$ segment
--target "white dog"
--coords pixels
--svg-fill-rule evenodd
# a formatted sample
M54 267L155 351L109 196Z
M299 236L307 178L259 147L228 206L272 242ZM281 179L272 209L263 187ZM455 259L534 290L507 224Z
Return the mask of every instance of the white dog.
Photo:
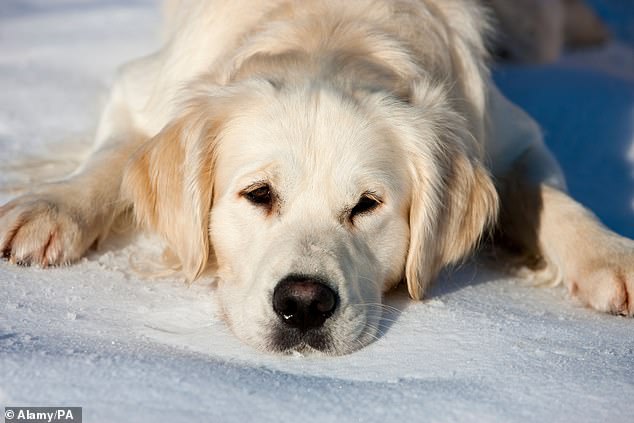
M413 299L420 299L440 269L467 256L483 233L494 228L508 246L543 263L540 273L564 282L574 296L597 310L631 316L634 312L634 243L605 229L592 214L566 195L561 171L541 142L539 130L527 115L504 99L489 80L484 43L487 17L475 2L467 0L263 0L203 1L168 1L167 43L159 52L126 65L115 85L97 131L95 151L81 168L66 180L38 187L0 208L0 249L11 262L48 266L77 261L89 247L105 237L115 217L131 208L140 223L163 235L190 280L210 269L219 279L218 293L226 320L237 336L259 349L281 352L296 350L343 354L367 344L375 335L383 293L404 280Z
M603 44L609 37L609 32L599 18L587 4L584 0L480 0L487 4L495 13L499 27L494 42L496 50L504 56L515 61L530 62L550 62L556 60L560 55L564 47L575 48Z

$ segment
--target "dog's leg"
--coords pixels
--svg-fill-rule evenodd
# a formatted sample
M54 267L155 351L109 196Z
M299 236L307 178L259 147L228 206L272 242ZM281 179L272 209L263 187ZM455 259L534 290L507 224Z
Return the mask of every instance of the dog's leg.
M533 258L540 257L545 265L540 274L551 278L550 282L563 282L572 296L589 306L600 311L630 316L634 315L634 241L622 237L604 227L593 214L566 194L563 189L551 185L544 176L544 164L551 160L547 151L537 146L525 153L516 163L512 171L501 181L500 193L502 206L499 230L504 240Z
M621 237L601 224L592 213L567 195L563 175L556 161L543 143L539 129L529 116L502 96L492 84L489 97L490 127L488 148L494 164L493 170L497 177L501 207L496 242L510 248L528 259L528 263L541 264L541 270L531 273L543 282L563 282L573 296L597 310L630 316L634 315L634 241Z
M123 170L127 160L143 138L133 130L126 100L119 82L115 86L108 104L102 116L97 134L95 150L81 167L67 178L56 182L44 184L0 207L0 254L14 263L47 266L68 263L78 259L96 242L105 237L113 221L128 205L121 203L119 193Z

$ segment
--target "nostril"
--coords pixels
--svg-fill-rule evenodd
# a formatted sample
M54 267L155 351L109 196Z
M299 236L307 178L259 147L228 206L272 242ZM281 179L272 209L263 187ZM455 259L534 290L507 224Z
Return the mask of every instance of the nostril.
M327 314L331 315L334 310L336 306L336 299L334 291L327 286L319 283L319 288L313 300L313 305L317 312Z
M283 322L288 325L304 331L322 326L327 319L332 316L337 307L338 296L330 287L314 278L291 275L279 282L273 293L273 309Z

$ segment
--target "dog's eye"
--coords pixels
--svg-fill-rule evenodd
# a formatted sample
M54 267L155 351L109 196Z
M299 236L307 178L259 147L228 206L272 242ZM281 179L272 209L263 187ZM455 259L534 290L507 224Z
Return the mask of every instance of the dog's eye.
M382 203L379 199L374 196L370 194L363 194L358 202L352 209L350 213L350 219L352 220L357 216L363 214L370 213L378 207Z
M243 194L244 197L253 204L260 206L270 206L272 203L272 195L270 187L267 185L263 185L253 189L244 191Z

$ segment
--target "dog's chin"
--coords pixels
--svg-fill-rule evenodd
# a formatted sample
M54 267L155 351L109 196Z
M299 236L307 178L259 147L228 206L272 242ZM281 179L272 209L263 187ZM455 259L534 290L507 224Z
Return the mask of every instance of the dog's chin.
M268 347L271 352L284 354L299 353L303 355L313 354L320 354L331 355L335 354L332 338L328 332L324 328L317 329L313 329L303 332L293 328L286 328L281 326L277 326L271 331Z
M345 339L338 337L334 337L332 333L324 328L309 330L305 332L301 332L296 329L280 326L276 326L270 333L265 347L266 351L275 354L285 355L318 356L339 356L352 353L364 347L376 339L376 335L370 332L368 328L363 329L359 336L349 339Z
M315 348L303 342L299 342L296 346L288 349L276 350L272 352L279 355L296 356L304 357L307 356L318 357L322 356L323 357L332 356L337 354Z

